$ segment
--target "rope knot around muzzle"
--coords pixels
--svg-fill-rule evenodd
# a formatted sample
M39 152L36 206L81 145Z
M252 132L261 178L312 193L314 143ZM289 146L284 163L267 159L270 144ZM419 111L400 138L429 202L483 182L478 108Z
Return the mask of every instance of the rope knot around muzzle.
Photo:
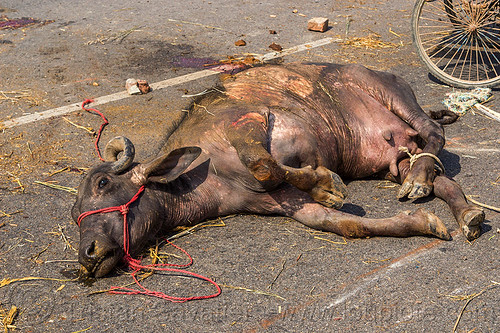
M119 206L119 210L122 215L127 215L129 211L128 205L124 204L126 205L123 205Z
M221 294L222 290L216 282L207 277L188 271L167 266L171 266L185 268L191 266L193 259L186 251L166 240L167 243L178 249L188 256L190 262L186 264L155 263L157 264L143 265L140 259L134 259L129 253L130 239L129 227L127 217L129 210L129 206L137 200L145 189L143 184L129 202L123 205L115 206L82 213L78 218L77 222L79 226L84 218L90 215L96 214L107 213L118 211L123 215L123 248L124 252L123 261L133 270L132 275L133 280L141 289L134 289L123 287L111 287L110 293L117 294L123 294L132 295L139 294L152 296L164 299L173 302L184 302L192 300L198 300L216 297ZM217 290L214 294L200 296L182 297L178 297L167 295L162 292L152 291L141 285L136 275L140 270L161 271L167 271L177 273L194 277L208 282L215 286Z

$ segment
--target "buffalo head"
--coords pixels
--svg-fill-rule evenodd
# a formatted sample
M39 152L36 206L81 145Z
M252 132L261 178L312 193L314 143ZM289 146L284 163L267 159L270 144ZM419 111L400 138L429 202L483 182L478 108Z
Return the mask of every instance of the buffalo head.
M82 181L78 189L77 199L72 209L72 217L76 222L82 213L123 205L129 202L141 186L146 185L146 189L136 201L130 205L127 214L127 219L129 234L129 254L134 255L141 251L146 243L163 227L165 216L165 204L164 199L158 190L160 183L170 183L181 175L201 153L201 149L197 147L190 147L180 148L167 153L161 154L149 162L145 163L133 163L135 152L132 142L124 137L116 137L107 144L103 154L106 162L96 166L89 171ZM110 272L124 256L124 219L120 210L107 213L97 213L86 216L79 221L80 233L79 258L83 274L101 277Z

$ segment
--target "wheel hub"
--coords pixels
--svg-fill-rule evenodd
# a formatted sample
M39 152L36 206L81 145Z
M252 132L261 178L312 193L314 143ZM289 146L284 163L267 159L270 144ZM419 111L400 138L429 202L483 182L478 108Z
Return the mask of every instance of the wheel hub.
M473 34L477 33L479 26L480 25L476 22L472 22L468 24L467 30L469 33L473 33Z

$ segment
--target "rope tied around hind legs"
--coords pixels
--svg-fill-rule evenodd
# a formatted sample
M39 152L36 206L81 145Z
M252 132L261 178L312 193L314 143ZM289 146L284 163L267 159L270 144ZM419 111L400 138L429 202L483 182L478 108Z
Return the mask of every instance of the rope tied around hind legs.
M434 159L439 172L443 174L445 174L445 170L444 166L440 160L436 155L429 153L425 153L411 154L408 148L406 147L400 146L398 149L403 152L407 153L410 158L410 170L412 169L414 164L418 158L423 157L430 157Z

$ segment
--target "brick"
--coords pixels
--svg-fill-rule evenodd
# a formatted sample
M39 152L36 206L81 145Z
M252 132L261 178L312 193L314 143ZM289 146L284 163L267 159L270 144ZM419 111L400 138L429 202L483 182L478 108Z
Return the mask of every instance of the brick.
M137 80L137 86L138 88L142 94L146 94L150 92L152 90L147 81L145 80Z
M235 42L235 46L246 46L246 42L243 40L241 39Z
M134 95L141 94L141 92L139 89L137 80L131 78L126 80L126 84L125 86L127 90L130 95Z
M312 18L312 19L308 21L308 25L307 26L308 30L321 32L325 32L327 30L328 26L328 18L315 17L317 18Z

